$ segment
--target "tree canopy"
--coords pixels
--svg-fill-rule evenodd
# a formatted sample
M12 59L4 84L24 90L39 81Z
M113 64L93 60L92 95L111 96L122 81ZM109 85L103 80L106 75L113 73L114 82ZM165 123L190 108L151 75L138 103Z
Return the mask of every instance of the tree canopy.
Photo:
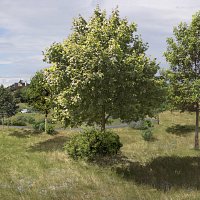
M67 125L75 126L84 123L91 125L96 124L100 125L102 130L104 130L109 117L115 118L119 118L123 121L137 120L147 115L151 115L153 109L157 107L162 100L161 95L161 89L162 81L155 75L160 68L155 59L150 59L146 54L146 50L148 49L148 45L142 41L141 37L136 33L137 27L135 23L129 23L127 19L120 18L118 9L115 9L108 18L106 12L96 8L91 18L87 21L81 16L74 20L73 25L72 34L61 43L55 43L46 50L45 55L45 61L53 65L46 72L46 79L48 84L55 89L56 93L54 100L56 116Z
M32 105L37 110L42 112L45 113L45 131L46 133L47 125L47 117L52 107L52 101L51 94L50 90L47 85L44 76L44 71L38 71L40 72L36 72L35 76L32 78L29 86L27 90L28 103Z
M195 148L199 148L198 139L199 113L200 91L200 39L199 41L200 33L200 12L198 12L193 16L191 24L181 23L176 27L175 27L173 31L174 37L168 38L167 41L168 46L166 51L164 55L165 55L166 59L170 64L170 68L167 73L167 77L169 82L169 94L173 107L182 111L196 111L196 127L195 144Z
M9 117L13 115L15 115L17 107L15 99L12 94L10 90L6 88L5 89L3 85L1 85L0 88L0 115L3 117Z

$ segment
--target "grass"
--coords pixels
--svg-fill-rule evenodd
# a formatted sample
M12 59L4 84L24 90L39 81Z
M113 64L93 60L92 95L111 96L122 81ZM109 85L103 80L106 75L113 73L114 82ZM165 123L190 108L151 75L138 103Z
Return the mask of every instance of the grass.
M30 130L22 129L0 129L0 199L7 200L13 200L17 199L26 200L54 199L79 200L85 199L98 200L128 200L137 199L152 200L156 199L160 200L183 199L187 200L200 199L200 152L193 149L194 137L193 127L195 120L194 115L189 113L166 112L160 115L160 125L155 125L154 130L154 140L147 142L142 139L140 131L129 128L114 129L120 136L121 140L124 145L122 149L122 154L113 158L103 160L101 159L92 163L88 163L84 161L74 161L69 158L63 150L63 146L75 132L71 131L65 132L61 132L57 135L53 136L42 134L36 134Z

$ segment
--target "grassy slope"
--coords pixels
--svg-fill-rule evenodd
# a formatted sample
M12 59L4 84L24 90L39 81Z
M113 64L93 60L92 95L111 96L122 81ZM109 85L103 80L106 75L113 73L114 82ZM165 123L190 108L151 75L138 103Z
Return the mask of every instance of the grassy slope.
M9 129L1 130L0 139L0 199L8 200L19 199L39 199L65 199L70 200L93 199L98 200L103 199L114 200L118 199L122 200L133 199L200 199L200 158L198 158L200 152L193 150L193 140L194 136L193 131L194 116L188 113L184 114L166 112L161 115L161 124L155 127L154 140L150 142L146 142L141 139L140 131L128 128L118 129L114 130L119 134L124 145L122 149L123 158L113 160L114 165L109 165L89 164L83 161L76 162L69 159L65 154L62 148L64 143L69 139L73 132L64 132L55 136L41 135L35 135L27 130L19 130ZM174 126L178 124L183 126Z

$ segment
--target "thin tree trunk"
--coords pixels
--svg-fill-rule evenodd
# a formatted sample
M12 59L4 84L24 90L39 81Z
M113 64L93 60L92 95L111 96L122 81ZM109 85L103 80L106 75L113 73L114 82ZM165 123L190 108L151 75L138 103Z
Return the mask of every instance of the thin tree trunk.
M48 115L48 112L46 110L45 115L45 133L47 133L47 127L48 123L47 119Z
M106 122L105 117L105 112L102 116L101 129L102 132L105 132L105 126Z
M160 122L160 118L158 113L157 118L157 123L159 126Z
M197 149L199 149L199 105L197 102L196 106L197 104L196 109L196 120L195 135L195 144L194 148Z
M2 126L4 130L4 115L2 118Z
M104 132L105 132L106 116L105 111L105 107L103 104L102 109L102 113L101 126L101 131Z

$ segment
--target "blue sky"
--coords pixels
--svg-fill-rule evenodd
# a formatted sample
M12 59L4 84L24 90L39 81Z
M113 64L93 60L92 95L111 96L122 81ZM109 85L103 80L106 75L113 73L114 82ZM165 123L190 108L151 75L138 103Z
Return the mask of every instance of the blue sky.
M172 36L173 27L182 21L190 22L192 16L196 11L200 10L200 0L72 0L0 0L0 84L2 83L8 85L20 79L29 80L37 70L48 66L43 61L42 51L53 43L61 41L68 36L71 31L72 20L80 14L87 19L90 17L97 4L103 9L106 9L108 15L117 5L119 8L121 17L127 17L129 21L138 24L138 31L141 35L144 41L149 43L149 47L148 54L153 57L156 57L161 67L168 67L162 55L166 48L166 38Z

